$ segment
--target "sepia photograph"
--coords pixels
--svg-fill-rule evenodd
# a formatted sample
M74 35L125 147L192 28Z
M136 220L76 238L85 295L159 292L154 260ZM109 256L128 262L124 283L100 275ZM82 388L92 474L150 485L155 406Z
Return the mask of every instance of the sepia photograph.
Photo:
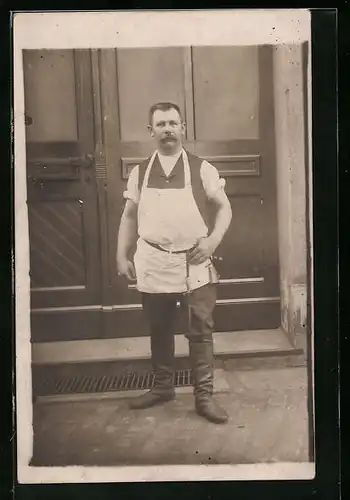
M15 68L16 328L17 419L20 481L27 482L104 481L103 471L108 469L115 480L235 479L234 467L243 467L250 479L314 478L313 388L312 223L310 15L307 10L236 12L198 11L18 14L14 21ZM271 475L258 467L279 466Z

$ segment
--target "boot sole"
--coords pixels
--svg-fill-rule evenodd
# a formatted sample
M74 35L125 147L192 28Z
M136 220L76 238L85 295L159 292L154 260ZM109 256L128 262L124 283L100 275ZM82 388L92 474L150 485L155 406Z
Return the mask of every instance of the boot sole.
M224 424L228 422L228 416L220 419L219 418L215 419L214 417L211 417L204 413L198 410L196 410L196 411L198 415L211 423L218 424Z

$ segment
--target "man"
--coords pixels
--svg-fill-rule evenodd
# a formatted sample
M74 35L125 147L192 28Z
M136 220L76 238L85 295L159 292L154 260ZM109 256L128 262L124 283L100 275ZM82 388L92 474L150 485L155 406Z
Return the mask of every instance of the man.
M231 207L224 190L225 181L221 179L215 167L184 150L182 143L185 131L185 126L178 106L172 103L157 103L150 108L148 128L157 148L149 159L132 169L124 195L126 202L119 229L117 256L118 273L131 281L137 280L137 289L141 292L143 309L150 325L152 362L156 379L152 389L132 401L130 405L133 409L145 408L174 399L175 395L173 379L174 355L174 319L178 300L188 307L188 328L185 334L188 340L194 387L195 407L198 414L215 423L225 423L229 415L213 400L213 311L215 306L217 274L212 263L212 257L228 228L232 217ZM209 228L210 204L214 207L214 228ZM133 264L130 252L137 238L137 247Z

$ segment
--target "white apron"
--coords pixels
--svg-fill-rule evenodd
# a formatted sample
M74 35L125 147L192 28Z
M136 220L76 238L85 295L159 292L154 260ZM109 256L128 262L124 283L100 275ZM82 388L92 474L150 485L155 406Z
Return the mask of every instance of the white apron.
M198 288L217 278L215 271L210 259L200 264L189 266L189 279L186 281L186 254L170 254L150 246L145 240L155 243L170 251L191 249L200 239L207 236L208 229L200 213L192 193L190 169L186 153L182 152L183 157L185 185L184 189L160 189L147 187L149 176L156 152L152 156L144 176L143 184L141 188L138 210L138 224L139 238L134 259L137 281L137 288L140 292L155 293L181 293Z

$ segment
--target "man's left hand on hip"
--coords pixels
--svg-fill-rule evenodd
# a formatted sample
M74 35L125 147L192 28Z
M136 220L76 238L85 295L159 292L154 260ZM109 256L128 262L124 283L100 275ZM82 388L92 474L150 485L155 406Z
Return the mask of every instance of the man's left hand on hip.
M189 263L193 265L197 265L202 263L212 256L216 248L216 247L210 238L206 237L199 240L198 244L196 246L189 254Z

